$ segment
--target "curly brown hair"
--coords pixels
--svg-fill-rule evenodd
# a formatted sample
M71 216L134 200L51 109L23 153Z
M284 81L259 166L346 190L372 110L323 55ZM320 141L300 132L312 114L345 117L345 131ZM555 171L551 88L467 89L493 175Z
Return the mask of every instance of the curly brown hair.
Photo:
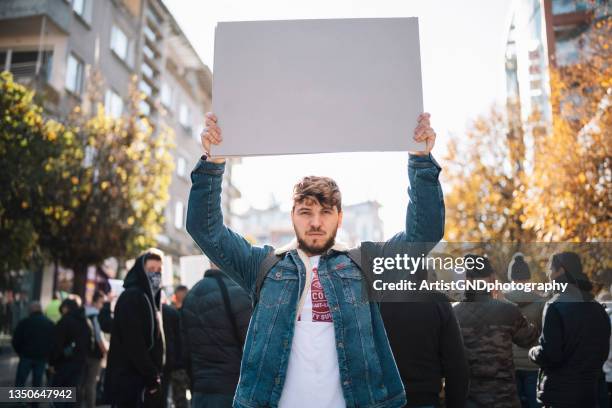
M296 205L304 202L308 203L313 201L324 207L337 207L339 213L341 210L341 194L337 183L332 179L328 177L310 176L306 176L295 185L293 191L293 199L294 203L293 208L294 210Z

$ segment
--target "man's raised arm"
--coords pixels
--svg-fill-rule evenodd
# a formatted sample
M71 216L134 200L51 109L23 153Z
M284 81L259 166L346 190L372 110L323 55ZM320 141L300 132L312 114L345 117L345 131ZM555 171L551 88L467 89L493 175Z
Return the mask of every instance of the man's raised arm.
M242 236L232 231L223 224L223 216L221 208L221 202L222 180L225 167L225 160L220 158L211 158L209 154L211 144L219 144L221 140L221 131L216 124L217 120L215 114L208 113L206 120L206 127L202 133L202 138L205 154L196 166L191 175L192 185L189 198L186 225L189 233L208 258L233 280L245 289L248 293L252 293L257 277L259 267L271 247L254 247Z
M441 240L444 234L445 210L442 189L438 178L441 168L431 154L435 141L436 135L430 125L428 112L418 117L418 125L414 132L414 140L426 143L426 150L418 152L409 152L408 176L409 182L408 192L409 198L406 216L406 223L405 230L395 235L389 242L408 242L431 243L427 246L429 251L435 244Z

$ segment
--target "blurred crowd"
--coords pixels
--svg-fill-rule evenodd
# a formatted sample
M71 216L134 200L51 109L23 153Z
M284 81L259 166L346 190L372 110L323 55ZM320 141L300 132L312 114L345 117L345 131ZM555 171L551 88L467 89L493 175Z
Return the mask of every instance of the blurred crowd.
M190 289L178 285L167 298L161 288L162 254L153 248L138 258L124 279L124 290L117 299L97 290L88 305L83 305L78 296L62 292L43 310L39 302L28 303L29 315L14 325L12 344L19 357L15 385L76 387L80 406L112 405L118 407L231 407L239 379L243 348L252 311L252 300L245 291L214 267L203 274L203 278ZM421 293L414 302L380 303L381 313L410 407L541 407L539 400L554 401L553 407L609 407L612 388L612 367L610 321L612 314L612 297L607 287L596 293L583 271L580 257L570 251L551 256L548 279L570 284L564 293L510 292L466 292L463 301L454 303L439 292ZM508 281L529 282L532 278L530 268L522 254L516 254L508 266ZM467 270L466 279L491 281L498 275L485 257L485 268ZM4 308L2 330L7 331L11 322L5 318L12 310Z

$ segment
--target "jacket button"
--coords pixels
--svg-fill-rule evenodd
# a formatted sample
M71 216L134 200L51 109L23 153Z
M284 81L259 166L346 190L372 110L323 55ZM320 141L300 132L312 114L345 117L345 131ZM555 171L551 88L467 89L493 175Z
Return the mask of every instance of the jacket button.
M276 272L275 277L280 279L282 275L281 272Z
M284 340L283 343L283 345L285 348L288 347L288 340Z
M343 343L341 342L339 342L338 345L339 348L342 348L343 347Z
M275 380L276 385L279 385L281 380L280 381L280 377L276 377Z
M347 380L343 382L343 385L348 386L349 385L349 381Z

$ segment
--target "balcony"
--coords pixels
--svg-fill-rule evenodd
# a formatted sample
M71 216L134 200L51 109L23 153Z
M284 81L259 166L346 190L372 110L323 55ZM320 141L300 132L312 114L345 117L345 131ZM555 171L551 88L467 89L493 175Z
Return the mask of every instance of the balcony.
M69 2L62 0L2 0L0 3L0 21L46 16L63 32L68 33L70 28L71 14L72 10Z

